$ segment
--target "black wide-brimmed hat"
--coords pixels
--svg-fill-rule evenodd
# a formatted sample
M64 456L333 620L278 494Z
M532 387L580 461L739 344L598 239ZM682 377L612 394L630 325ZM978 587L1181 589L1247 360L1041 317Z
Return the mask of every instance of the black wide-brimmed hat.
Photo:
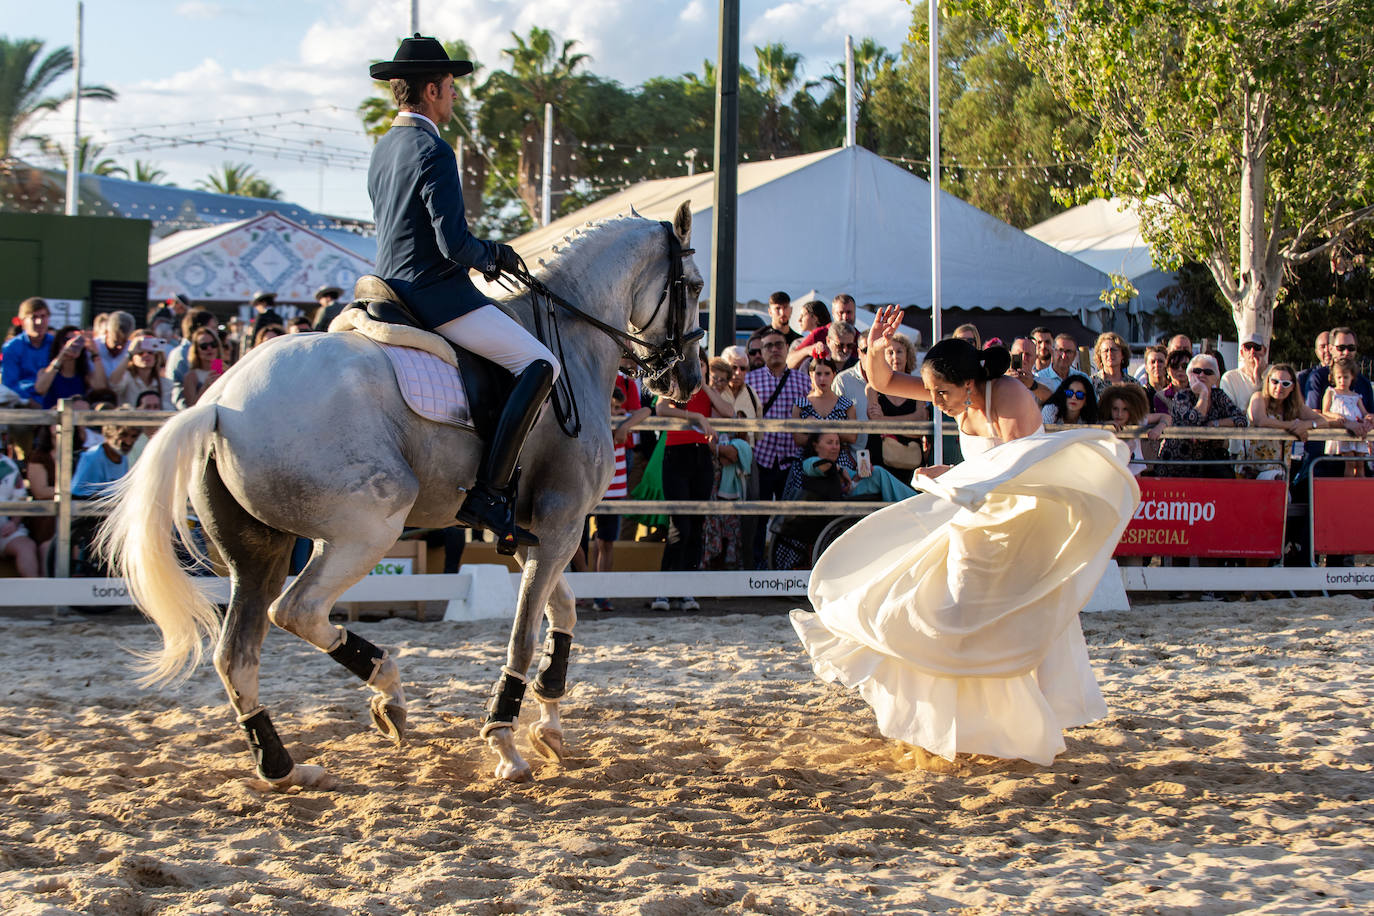
M473 64L468 60L451 60L439 40L431 37L423 37L417 32L414 37L403 39L394 60L377 62L370 65L369 72L372 79L385 80L435 72L450 73L456 78L473 72Z

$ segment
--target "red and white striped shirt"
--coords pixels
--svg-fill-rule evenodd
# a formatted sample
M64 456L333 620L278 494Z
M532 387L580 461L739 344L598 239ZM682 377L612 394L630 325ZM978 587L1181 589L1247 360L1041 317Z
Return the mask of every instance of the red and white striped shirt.
M615 455L615 469L613 477L603 498L608 499L615 499L626 498L628 494L627 481L627 445L614 445Z

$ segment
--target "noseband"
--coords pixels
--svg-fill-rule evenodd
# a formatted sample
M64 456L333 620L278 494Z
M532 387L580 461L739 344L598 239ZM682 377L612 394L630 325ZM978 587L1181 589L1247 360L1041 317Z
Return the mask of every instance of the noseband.
M669 309L669 328L667 336L660 343L654 343L604 322L556 294L529 272L522 259L518 269L503 273L516 279L531 292L536 335L563 361L561 338L554 306L561 308L610 337L621 349L622 356L634 364L634 369L627 373L637 378L658 379L686 357L687 349L703 337L705 331L699 327L684 335L688 306L684 261L695 249L683 248L670 222L660 221L667 237L668 251L667 281L653 312L644 327L651 327L666 303ZM581 429L576 400L566 373L560 373L552 400L561 427L569 437L576 438ZM636 346L648 351L643 357L636 351Z

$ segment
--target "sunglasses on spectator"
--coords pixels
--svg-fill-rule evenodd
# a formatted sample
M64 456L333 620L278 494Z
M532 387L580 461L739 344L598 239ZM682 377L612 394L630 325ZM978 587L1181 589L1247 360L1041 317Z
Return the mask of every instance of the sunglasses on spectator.
M755 348L747 350L747 355L754 356L761 355L761 349Z
M837 343L833 345L833 348L838 351L852 351L856 349L856 344L852 342L847 343Z
M1350 352L1356 350L1356 345L1332 345L1331 349L1342 352Z
M1193 375L1211 376L1215 374L1214 370L1210 368L1200 367L1190 370Z
M1250 342L1248 342L1242 345L1242 349L1258 352L1264 349L1263 345Z
M1081 390L1069 390L1065 392L1066 398L1074 400L1086 400L1086 392Z
M1286 389L1291 388L1294 384L1293 380L1285 379L1279 379L1275 378L1270 380L1270 384L1276 385L1281 388Z
M212 341L202 341L197 344L198 349L205 350L219 349L219 344Z
M773 341L763 345L763 349L771 349L784 348L786 345L785 341Z

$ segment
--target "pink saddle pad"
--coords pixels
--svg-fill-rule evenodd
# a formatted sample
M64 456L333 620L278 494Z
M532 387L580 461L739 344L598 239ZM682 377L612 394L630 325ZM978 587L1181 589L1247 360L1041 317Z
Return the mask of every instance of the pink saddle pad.
M467 397L459 371L431 353L408 347L381 344L392 364L399 387L406 403L416 414L434 421L467 429L474 429Z

